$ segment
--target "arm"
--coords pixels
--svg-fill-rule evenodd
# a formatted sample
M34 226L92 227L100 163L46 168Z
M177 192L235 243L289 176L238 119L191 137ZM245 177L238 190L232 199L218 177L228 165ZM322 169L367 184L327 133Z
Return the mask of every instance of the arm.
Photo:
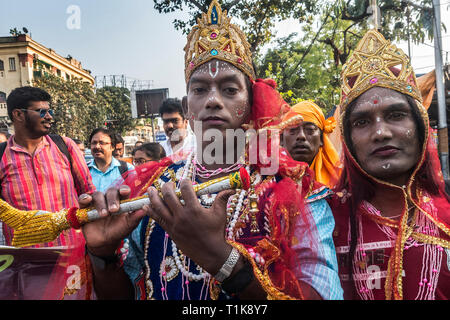
M79 202L81 207L87 207L93 202L98 212L102 212L103 218L84 225L82 229L86 240L86 245L89 252L93 268L93 279L95 292L100 299L130 299L134 298L134 288L129 278L124 269L114 262L104 265L101 264L96 257L105 258L111 260L120 244L120 242L136 228L144 215L145 211L139 210L132 213L128 213L112 216L109 214L118 211L118 201L129 196L130 189L126 186L122 186L120 189L114 188L108 189L106 193L96 192L92 195L84 195L80 197Z

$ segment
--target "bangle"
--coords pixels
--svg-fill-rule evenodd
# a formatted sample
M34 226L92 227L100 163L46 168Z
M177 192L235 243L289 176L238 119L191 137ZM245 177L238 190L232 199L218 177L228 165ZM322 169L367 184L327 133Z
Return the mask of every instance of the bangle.
M235 248L233 247L227 259L219 271L214 277L218 282L221 282L228 278L232 272L240 256L240 255L239 251Z
M233 296L241 292L253 281L254 277L252 267L247 261L242 269L237 271L236 274L231 277L220 284L221 289L230 296Z

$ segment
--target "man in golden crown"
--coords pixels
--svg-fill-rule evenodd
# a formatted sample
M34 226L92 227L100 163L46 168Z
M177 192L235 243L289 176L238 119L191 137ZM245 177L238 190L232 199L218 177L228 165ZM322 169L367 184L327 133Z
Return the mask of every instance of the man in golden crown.
M428 116L418 89L415 75L410 65L409 59L402 51L388 41L374 29L366 33L343 68L341 76L342 86L340 129L343 136L344 168L334 196L330 202L336 222L334 237L339 263L339 271L345 299L414 299L425 300L450 298L450 227L450 207L448 195L446 194L436 147L430 137Z
M102 212L103 218L82 226L97 297L104 299L118 299L122 298L179 300L184 299L342 299L342 291L337 273L337 263L332 236L334 222L329 206L324 198L329 195L327 189L312 179L313 175L306 164L295 161L278 151L279 132L271 133L284 127L282 116L289 108L275 89L276 83L271 79L256 79L249 45L240 29L232 23L216 0L212 0L208 13L203 14L189 35L185 51L185 74L187 89L187 117L196 134L198 148L182 155L183 161L174 161L180 157L166 158L158 163L149 163L136 167L135 173L125 177L123 186L109 189L105 195L97 193L80 200L80 204L89 205L92 199L98 212ZM249 174L248 188L198 195L194 191L200 183L207 184L239 170ZM152 203L132 212L118 215L119 199L147 195ZM230 130L234 132L241 130L245 136L232 135L233 148L228 149L225 140ZM293 117L288 124L301 121L301 117ZM247 139L247 143L240 147L234 143ZM212 139L216 148L208 152ZM216 161L227 156L226 162Z

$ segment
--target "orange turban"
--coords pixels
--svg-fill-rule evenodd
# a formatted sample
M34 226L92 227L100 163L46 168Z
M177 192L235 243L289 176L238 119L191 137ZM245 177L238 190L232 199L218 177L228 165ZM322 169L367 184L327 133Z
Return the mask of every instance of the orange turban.
M299 114L303 117L303 122L313 122L323 133L323 145L319 150L314 159L310 167L315 173L315 180L332 188L339 178L341 171L339 157L338 153L328 136L336 127L336 121L333 116L325 120L325 118L321 108L311 101L302 101L292 107L288 113L283 117L283 122L296 115Z

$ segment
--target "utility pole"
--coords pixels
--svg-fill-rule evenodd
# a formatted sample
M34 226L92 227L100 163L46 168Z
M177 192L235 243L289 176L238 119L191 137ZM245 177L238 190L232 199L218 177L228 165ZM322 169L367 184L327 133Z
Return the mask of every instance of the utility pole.
M449 162L448 133L447 122L446 107L445 94L442 55L441 26L440 0L433 0L434 20L433 18L434 41L435 63L436 87L438 107L438 147L442 171L444 179L449 179Z

